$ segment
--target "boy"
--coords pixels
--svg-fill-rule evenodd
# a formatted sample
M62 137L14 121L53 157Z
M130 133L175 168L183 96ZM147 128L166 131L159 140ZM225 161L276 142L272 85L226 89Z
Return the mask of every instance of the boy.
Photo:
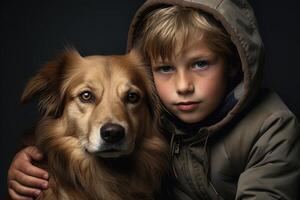
M162 1L148 0L138 11L134 18L129 32L128 49L139 48L150 70L156 88L164 109L161 115L161 127L164 133L170 140L172 156L172 165L171 174L166 184L167 189L173 198L186 200L197 199L299 199L298 186L300 182L300 152L299 125L295 117L282 102L277 95L267 90L260 89L260 83L262 71L263 49L252 9L245 0L168 0ZM30 165L30 159L37 160L40 154L28 152L30 148L36 150L32 147L28 147L17 155L11 166L8 179L10 195L16 199L20 199L25 196L33 196L37 194L42 183L46 183L41 177L47 173ZM29 167L19 166L25 158L30 158L23 164Z

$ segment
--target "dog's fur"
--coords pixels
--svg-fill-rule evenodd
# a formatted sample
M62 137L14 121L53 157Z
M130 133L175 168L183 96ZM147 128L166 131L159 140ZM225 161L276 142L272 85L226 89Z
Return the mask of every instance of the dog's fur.
M24 103L37 97L42 113L42 117L36 128L36 144L47 157L47 163L50 174L49 189L43 191L38 199L58 199L62 200L77 199L118 200L151 199L168 167L168 146L155 127L156 109L156 100L151 83L145 68L141 63L138 55L134 52L125 55L107 56L94 56L82 57L76 50L68 50L62 55L45 65L28 83L21 99ZM107 142L102 137L102 128L108 124L116 124L124 129L125 134L124 138L116 142Z

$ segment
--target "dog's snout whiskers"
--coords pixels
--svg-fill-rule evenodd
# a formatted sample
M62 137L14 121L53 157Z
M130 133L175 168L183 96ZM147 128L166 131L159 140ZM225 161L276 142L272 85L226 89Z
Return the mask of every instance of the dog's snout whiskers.
M106 123L108 124L105 124L101 127L100 132L101 137L105 142L110 143L116 143L122 140L125 136L125 131L124 127L118 124L110 123Z

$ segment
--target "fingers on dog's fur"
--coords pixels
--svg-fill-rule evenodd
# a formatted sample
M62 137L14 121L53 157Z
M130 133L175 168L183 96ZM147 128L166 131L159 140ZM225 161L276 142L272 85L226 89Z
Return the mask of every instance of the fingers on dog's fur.
M47 181L43 179L28 175L23 173L24 172L19 171L17 173L16 171L15 178L16 176L15 180L11 180L10 182L16 181L20 184L24 186L29 186L27 187L35 188L46 189L48 186L48 181Z
M10 183L9 181L9 186L8 191L12 199L33 199L30 197L36 197L40 194L40 190L32 188L27 187L22 185L16 181L11 181Z
M27 84L21 98L21 102L24 103L28 102L35 98L37 98L39 102L40 110L44 115L57 115L61 109L61 104L63 96L61 95L60 86L64 76L67 71L67 67L73 65L71 64L81 57L75 49L69 49L55 59L44 65L42 68Z

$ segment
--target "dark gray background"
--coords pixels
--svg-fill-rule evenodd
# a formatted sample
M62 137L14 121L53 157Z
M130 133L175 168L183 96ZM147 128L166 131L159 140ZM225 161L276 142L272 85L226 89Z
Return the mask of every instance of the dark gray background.
M6 191L6 178L9 165L20 143L20 136L22 132L33 124L38 115L34 104L23 106L19 104L19 99L26 82L46 61L51 59L69 45L76 47L83 56L93 54L119 54L125 52L128 27L134 12L144 1L134 0L112 0L108 1L92 0L49 0L45 1L31 0L24 1L10 0L2 0L0 4L0 43L1 91L1 123L0 146L1 150L0 169L0 199ZM277 91L293 112L300 117L300 96L298 91L300 86L299 73L299 38L300 34L299 25L300 14L298 10L299 4L297 0L283 1L270 1L252 0L252 4L256 12L267 53L266 57L265 84ZM281 2L289 2L288 6Z

